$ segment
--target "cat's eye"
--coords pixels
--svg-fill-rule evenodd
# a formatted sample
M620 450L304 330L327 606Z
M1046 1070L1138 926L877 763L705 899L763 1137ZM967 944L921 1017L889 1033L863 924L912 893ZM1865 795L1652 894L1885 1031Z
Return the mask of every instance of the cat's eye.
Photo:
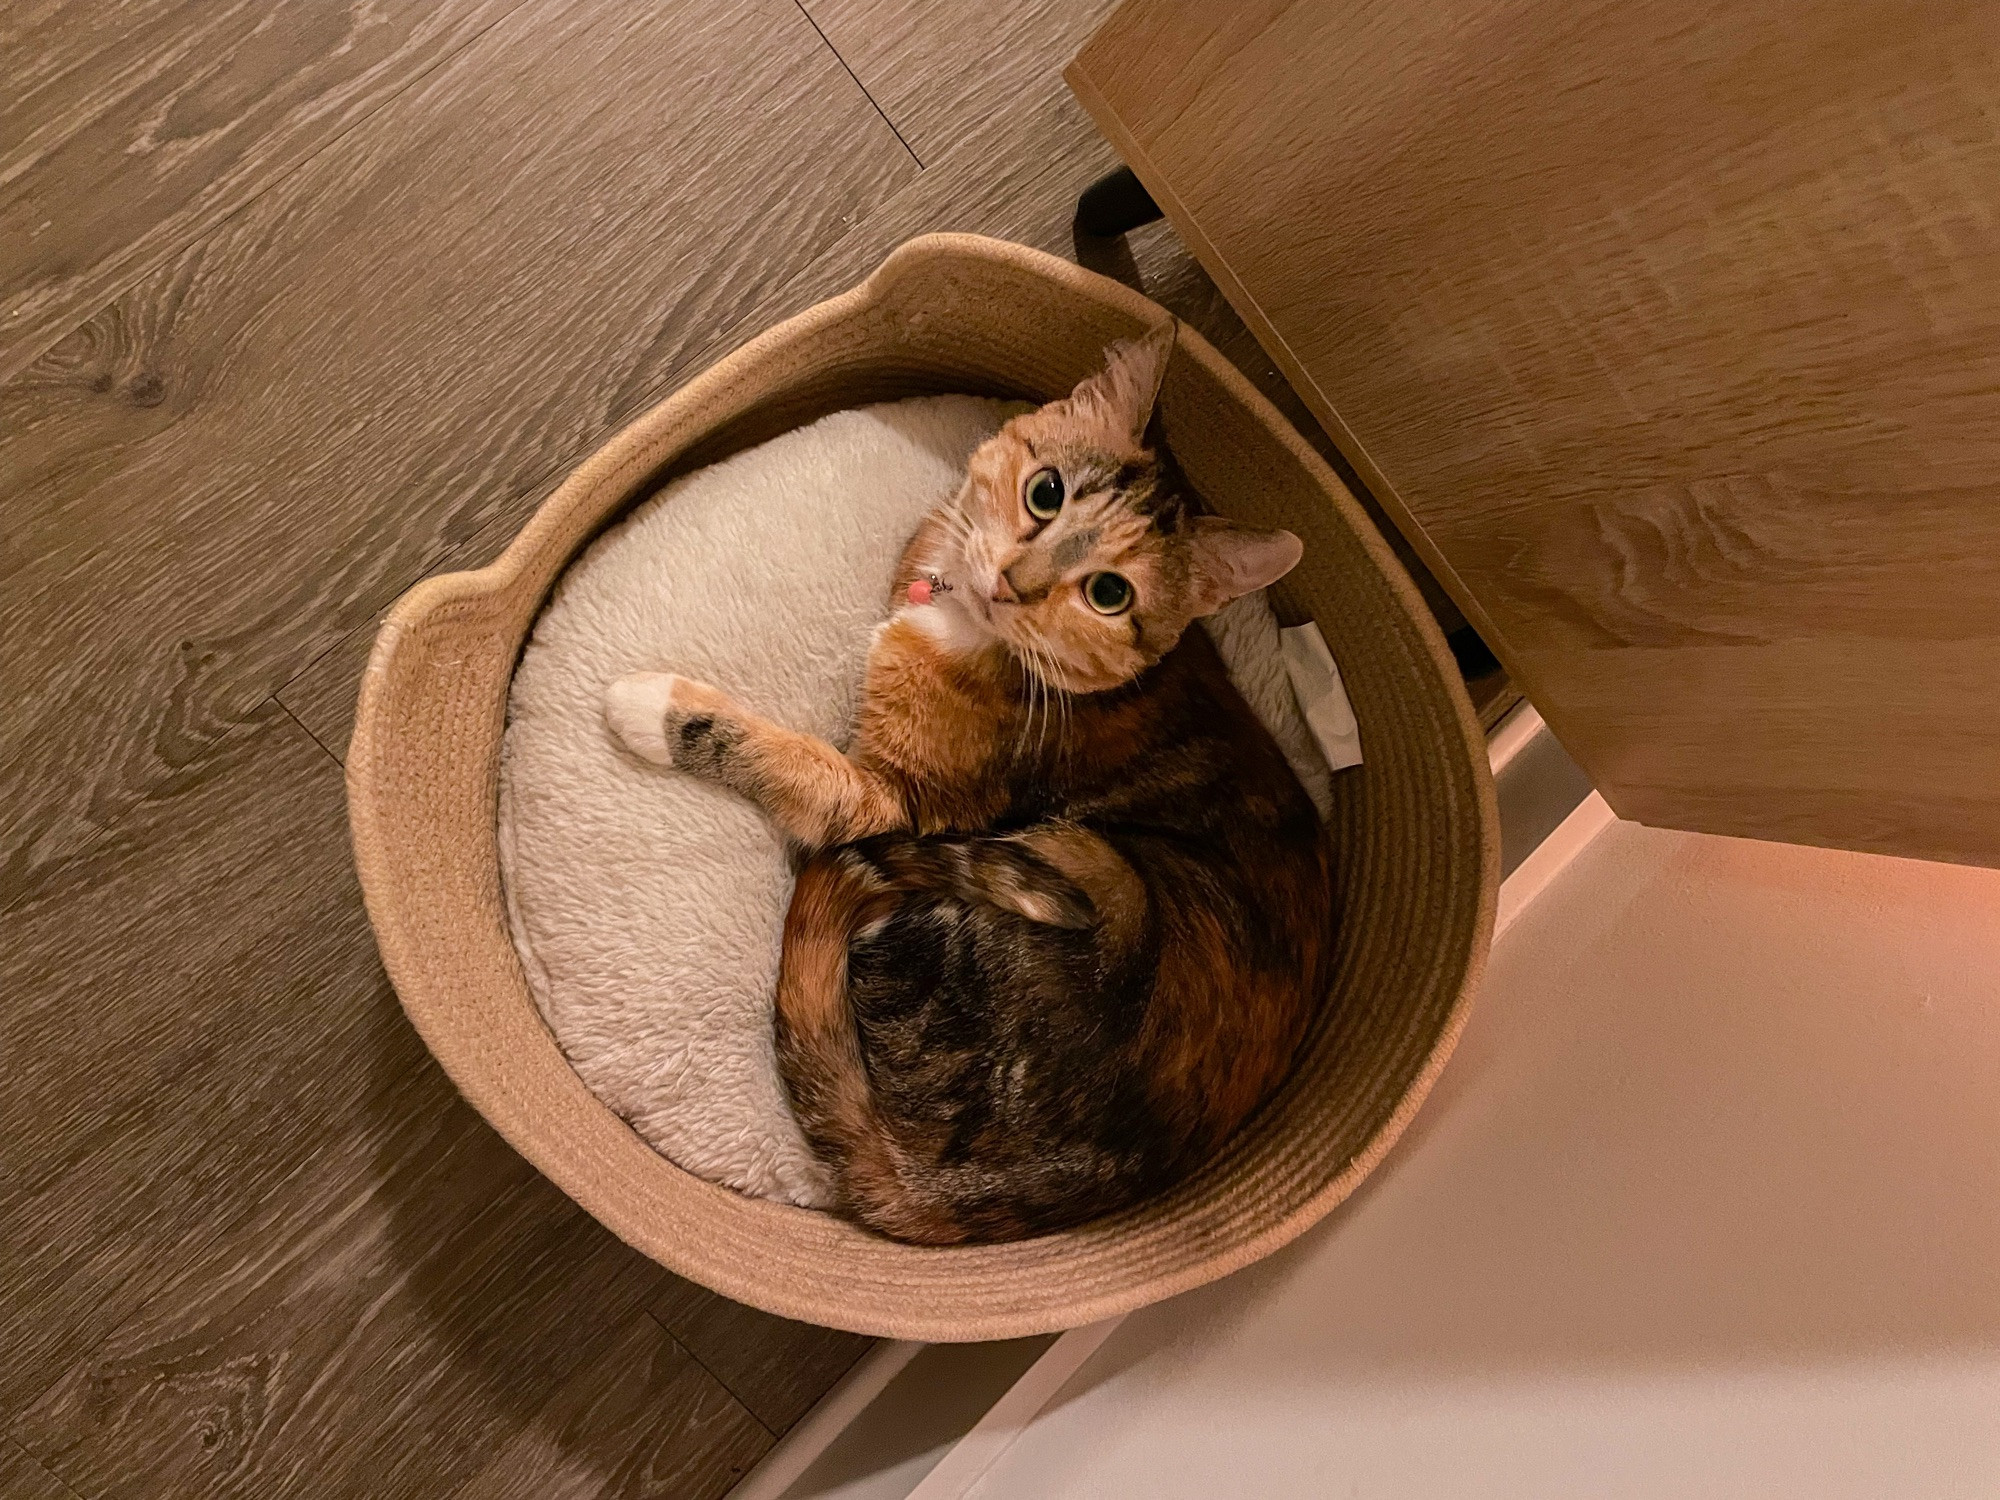
M1065 496L1062 476L1054 468L1044 468L1035 472L1029 479L1024 489L1024 499L1027 510L1037 519L1045 521L1054 518L1062 508Z
M1127 579L1117 573L1105 571L1092 574L1084 581L1083 592L1091 608L1103 615L1118 615L1131 607L1134 595L1132 586Z

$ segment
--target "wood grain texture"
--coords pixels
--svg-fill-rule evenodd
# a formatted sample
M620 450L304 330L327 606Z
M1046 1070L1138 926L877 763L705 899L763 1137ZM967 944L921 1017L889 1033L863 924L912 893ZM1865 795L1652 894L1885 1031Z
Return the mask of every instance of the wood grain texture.
M295 675L276 695L282 705L330 755L344 762L355 721L360 684L382 618L390 606L386 605L366 624L352 631ZM506 505L474 535L458 544L409 582L410 587L422 577L483 567L499 556L527 518L567 474L556 474L520 505Z
M668 1277L649 1304L653 1316L775 1436L782 1436L874 1343L866 1337L789 1321L731 1301L677 1277Z
M380 615L321 654L280 691L277 698L324 750L344 763L356 716L359 688L379 625ZM457 571L453 567L445 566L435 571Z
M726 1493L771 1445L771 1435L649 1315L631 1316L588 1365L556 1392L526 1427L454 1496L454 1500L708 1500Z
M310 1002L322 981L336 993L372 986L377 975L350 862L340 857L345 813L338 768L268 708L259 718L267 726L233 765L179 799L167 815L68 862L1 919L0 988L10 999L0 1016L0 1051L13 1065L0 1100L0 1160L17 1190L38 1190L107 1132L123 1129L185 1071L210 1067L223 1050L245 1057L281 1044L287 1033L319 1016Z
M1110 11L1114 0L1014 0L999 5L973 0L800 0L801 4L926 168L985 124L1019 114L1022 101L1039 99L1082 43Z
M0 1438L0 1495L10 1500L79 1500L74 1491L62 1484L23 1449L5 1438Z
M145 1122L105 1135L44 1188L8 1204L0 1214L0 1250L10 1268L0 1309L0 1402L11 1408L28 1403L107 1337L177 1270L265 1201L288 1202L302 1166L321 1152L345 1148L353 1120L363 1117L383 1088L376 1075L394 1063L418 1068L422 1051L384 983L356 997L329 995L329 1000L357 1012L328 1037L303 1036L298 1050L280 1058L220 1058L221 1072L199 1074L149 1099ZM265 1076L247 1070L258 1063L270 1069Z
M338 768L285 717L267 709L261 726L211 780L47 872L28 899L0 919L0 992L9 996L0 1037L9 1086L0 1095L0 1141L10 1187L0 1209L0 1412L25 1402L133 1310L181 1260L271 1195L363 1112L378 1073L409 1072L424 1056L382 977L343 840L344 802Z
M0 56L6 59L7 88L0 95L0 380L9 377L144 270L183 247L492 24L519 0L359 0L280 9L222 0L26 0L0 11Z
M0 391L0 479L12 511L0 571L9 712L0 724L0 893L147 797L166 795L249 710L374 613L431 563L594 448L614 419L917 169L801 13L784 0L631 9L604 1L531 0L62 341ZM755 253L717 251L749 236Z
M1193 0L1130 0L1080 54L1071 80L1205 264L1621 815L1673 827L2000 864L2000 492L2000 139L1989 104L2000 88L2000 11L1968 1L1658 6L1461 0L1417 12L1371 0L1216 7Z
M662 1273L613 1238L511 1152L463 1103L434 1067L423 1065L384 1082L363 1120L349 1121L278 1195L208 1245L12 1424L11 1436L68 1484L93 1496L368 1496L445 1493L479 1469L580 1366L601 1333L633 1313Z

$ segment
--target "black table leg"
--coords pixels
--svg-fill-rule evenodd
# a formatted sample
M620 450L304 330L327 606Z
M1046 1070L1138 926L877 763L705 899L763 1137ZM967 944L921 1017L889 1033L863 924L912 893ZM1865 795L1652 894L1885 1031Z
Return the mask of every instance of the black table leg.
M1092 183L1078 198L1074 223L1080 232L1103 238L1115 237L1163 217L1163 212L1132 171L1126 167L1121 167Z

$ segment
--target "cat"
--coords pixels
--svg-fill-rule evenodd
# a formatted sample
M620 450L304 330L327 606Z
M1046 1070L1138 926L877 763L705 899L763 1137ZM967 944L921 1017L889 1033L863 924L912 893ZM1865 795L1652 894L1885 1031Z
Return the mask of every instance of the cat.
M1171 324L1110 348L1104 367L1064 398L1013 419L972 455L962 490L921 522L900 563L889 617L873 639L851 752L763 721L711 685L669 674L640 674L658 714L649 757L718 782L755 802L803 851L784 930L774 1036L781 1077L808 1143L830 1170L841 1210L887 1237L936 1246L1048 1234L1156 1195L1207 1158L1280 1084L1330 979L1334 945L1332 852L1311 801L1193 621L1287 573L1303 552L1298 538L1203 515L1148 426L1177 332Z

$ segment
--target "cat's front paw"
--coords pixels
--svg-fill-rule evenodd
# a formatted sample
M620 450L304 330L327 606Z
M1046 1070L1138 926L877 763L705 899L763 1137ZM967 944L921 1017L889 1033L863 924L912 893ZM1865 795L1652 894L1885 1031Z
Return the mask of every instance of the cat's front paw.
M637 756L658 765L711 774L716 770L728 737L725 721L728 699L708 684L671 673L634 673L615 680L605 692L604 713L607 726L620 744Z

